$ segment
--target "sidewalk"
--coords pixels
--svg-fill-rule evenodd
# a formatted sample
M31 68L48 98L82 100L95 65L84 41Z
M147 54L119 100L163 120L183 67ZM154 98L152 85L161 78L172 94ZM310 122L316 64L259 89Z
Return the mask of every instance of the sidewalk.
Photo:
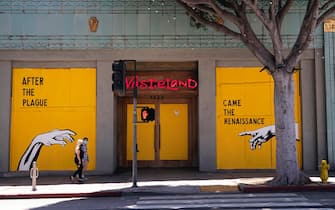
M269 172L250 172L246 173L236 172L216 172L210 173L187 169L138 169L137 187L133 187L132 176L131 171L117 172L112 175L97 176L91 175L85 183L80 184L71 182L68 176L52 175L45 175L41 174L37 181L36 191L32 191L31 180L29 176L0 177L0 199L35 198L49 198L82 197L116 196L146 194L188 194L218 192L251 192L284 191L335 190L335 177L330 176L328 184L321 184L316 172L309 174L315 183L309 185L281 188L271 187L261 184L272 179L274 174Z

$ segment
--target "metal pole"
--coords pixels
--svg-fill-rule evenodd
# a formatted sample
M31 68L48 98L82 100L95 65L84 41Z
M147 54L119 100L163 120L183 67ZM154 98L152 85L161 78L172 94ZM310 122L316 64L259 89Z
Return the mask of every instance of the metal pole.
M132 183L133 183L132 187L137 187L137 88L135 84L133 95L133 145L132 150L133 154L132 169ZM134 69L134 75L136 79L136 62L135 60Z

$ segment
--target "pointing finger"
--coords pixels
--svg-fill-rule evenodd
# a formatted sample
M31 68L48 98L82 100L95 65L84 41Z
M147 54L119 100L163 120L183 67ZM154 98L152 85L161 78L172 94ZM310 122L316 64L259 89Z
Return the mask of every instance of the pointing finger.
M244 132L239 133L240 136L251 135L252 135L252 133L248 131Z

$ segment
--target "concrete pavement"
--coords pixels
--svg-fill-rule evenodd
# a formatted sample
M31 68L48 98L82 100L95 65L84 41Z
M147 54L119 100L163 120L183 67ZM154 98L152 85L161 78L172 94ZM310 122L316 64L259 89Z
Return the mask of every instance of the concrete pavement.
M132 171L123 171L110 175L89 175L88 180L84 183L72 183L68 175L57 175L45 173L40 173L35 191L33 191L30 178L28 174L20 174L20 177L15 174L6 174L0 177L0 199L29 198L49 198L82 197L115 196L142 194L189 194L215 192L248 192L289 191L328 190L335 191L335 176L330 172L329 184L321 184L318 176L318 172L310 172L309 174L314 183L302 186L276 187L270 187L263 183L272 179L274 173L270 172L215 172L211 173L205 172L199 172L194 169L138 169L137 187L133 187L132 176Z

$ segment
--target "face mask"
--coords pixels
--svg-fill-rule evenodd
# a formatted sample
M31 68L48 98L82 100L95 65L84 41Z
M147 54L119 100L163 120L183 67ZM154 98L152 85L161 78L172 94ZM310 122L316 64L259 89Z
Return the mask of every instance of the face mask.
M88 142L89 141L86 141L82 142L86 145Z

